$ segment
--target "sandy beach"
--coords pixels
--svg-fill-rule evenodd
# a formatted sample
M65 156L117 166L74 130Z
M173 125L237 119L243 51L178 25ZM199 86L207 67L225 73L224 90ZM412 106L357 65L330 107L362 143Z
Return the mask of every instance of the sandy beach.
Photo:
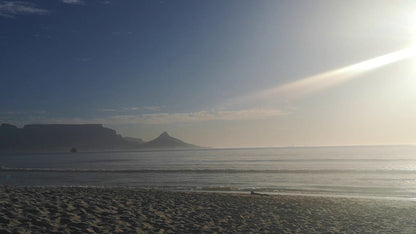
M109 232L172 233L217 232L294 233L320 233L324 232L335 233L343 232L348 233L413 233L416 229L416 202L369 199L337 198L293 196L260 196L256 195L157 191L150 191L134 189L121 189L62 187L0 187L0 228L3 233L47 233L51 232L66 233L104 233Z

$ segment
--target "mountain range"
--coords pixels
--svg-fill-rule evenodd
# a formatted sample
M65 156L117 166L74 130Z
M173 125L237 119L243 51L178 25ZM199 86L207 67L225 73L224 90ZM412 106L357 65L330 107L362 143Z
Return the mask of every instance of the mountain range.
M125 137L117 134L115 130L105 127L101 124L37 124L25 125L22 129L10 124L2 124L0 127L0 152L67 152L72 149L78 151L125 150L158 149L201 148L198 146L186 143L176 138L170 136L167 132L163 132L160 136L150 141L146 142L139 138Z

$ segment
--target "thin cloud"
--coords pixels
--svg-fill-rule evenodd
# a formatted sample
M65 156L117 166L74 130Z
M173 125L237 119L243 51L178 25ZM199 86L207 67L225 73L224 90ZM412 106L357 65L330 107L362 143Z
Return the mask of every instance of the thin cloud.
M36 7L36 5L32 3L21 1L0 1L0 17L13 18L20 15L44 15L49 13L49 11L47 10Z
M86 3L82 0L61 0L63 3L77 5L83 5Z
M126 107L128 108L123 108L124 110L131 111L136 111L142 109L139 107Z
M43 110L32 110L28 111L0 111L0 115L28 115L26 114L35 115L39 115L37 114L43 115L48 113L47 111Z
M160 112L163 107L164 106L135 106L131 107L127 107L115 108L110 108L98 109L98 111L103 112L133 112L137 113L138 111L143 112Z
M275 109L249 109L245 110L223 111L205 111L182 113L161 113L121 115L113 115L108 117L98 118L48 118L44 116L32 116L24 121L19 121L22 123L28 122L37 123L42 123L61 124L65 123L70 124L83 124L90 123L113 124L150 124L148 125L158 124L194 123L223 120L221 121L243 120L268 119L289 114L291 111L287 111ZM110 113L113 110L109 109Z
M98 111L103 112L114 112L118 111L115 109L111 109L107 108L109 109L98 109Z
M151 111L160 111L162 107L160 106L144 106L143 109Z
M184 123L190 123L210 121L219 120L239 120L262 119L267 119L288 114L289 112L276 109L250 109L246 110L222 111L204 111L184 113L158 113L135 115L118 115L112 116L104 120L106 123L111 124L115 123L124 124L161 124Z
M140 111L138 110L143 111L141 110L147 111L151 111L156 112L160 111L162 107L160 106L140 106L138 107L129 107L123 108L123 110L132 111Z
M0 112L0 115L12 115L16 114L16 112L10 111L6 111L4 112Z

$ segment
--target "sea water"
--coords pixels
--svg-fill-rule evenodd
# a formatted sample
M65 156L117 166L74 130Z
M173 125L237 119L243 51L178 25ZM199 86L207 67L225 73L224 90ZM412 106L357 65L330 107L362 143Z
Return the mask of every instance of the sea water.
M23 154L8 154L0 155L0 184L20 186L77 186L134 187L152 189L187 190L232 192L253 191L276 194L336 195L402 198L416 198L416 146L356 146L354 147L298 147L276 148L233 149L163 150L158 151L118 152Z

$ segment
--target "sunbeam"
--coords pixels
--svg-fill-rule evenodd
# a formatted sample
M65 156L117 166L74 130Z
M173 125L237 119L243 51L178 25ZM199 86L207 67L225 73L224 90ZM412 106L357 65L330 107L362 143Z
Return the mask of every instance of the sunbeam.
M359 78L362 73L370 71L383 66L397 62L416 55L416 46L404 49L380 56L354 64L308 77L290 83L267 89L253 95L248 98L250 100L264 99L276 97L284 98L284 100L290 100L297 99L307 94L320 90L334 86L353 79ZM247 97L243 99L247 99Z

